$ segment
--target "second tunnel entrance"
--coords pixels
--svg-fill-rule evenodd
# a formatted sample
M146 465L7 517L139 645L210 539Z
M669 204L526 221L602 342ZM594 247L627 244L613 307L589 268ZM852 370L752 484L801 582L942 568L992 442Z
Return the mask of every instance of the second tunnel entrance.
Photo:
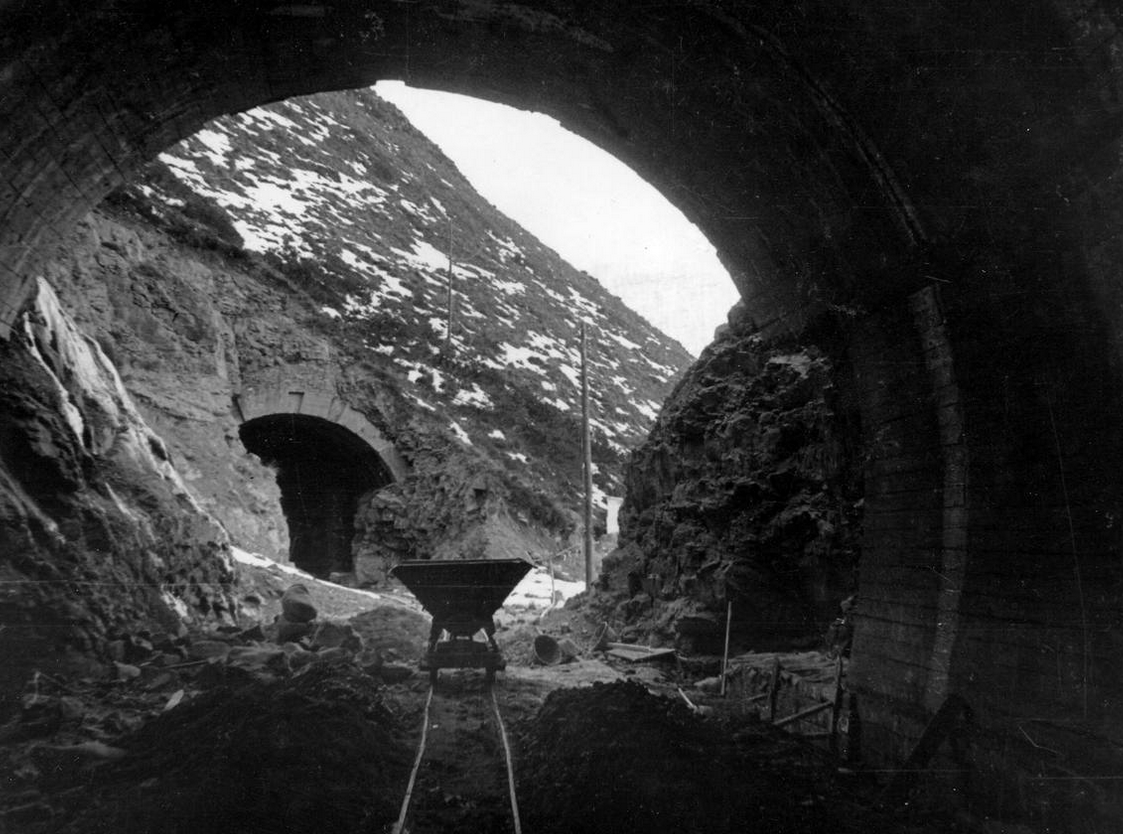
M348 429L327 419L301 414L273 414L249 420L240 427L239 433L244 447L276 471L282 507L289 529L291 562L318 577L326 577L333 572L349 572L352 568L352 544L355 514L360 495L386 485L394 479L379 455L366 441Z

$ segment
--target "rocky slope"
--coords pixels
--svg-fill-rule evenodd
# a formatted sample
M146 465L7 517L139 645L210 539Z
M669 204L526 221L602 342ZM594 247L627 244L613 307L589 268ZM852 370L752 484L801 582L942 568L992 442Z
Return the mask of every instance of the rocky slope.
M545 554L563 547L575 531L579 475L576 369L578 321L591 324L598 487L618 493L622 450L642 432L688 355L477 197L452 165L374 93L357 91L280 104L223 120L165 155L62 238L36 295L20 313L17 335L0 349L0 614L0 646L8 664L0 682L0 715L14 707L31 671L82 665L121 641L175 634L189 621L231 622L246 605L230 543L283 560L290 551L319 575L354 572L360 582L379 584L389 563L404 558ZM456 315L446 344L447 250L451 230Z
M760 649L814 637L838 612L839 601L855 591L863 494L859 453L847 444L842 428L858 418L846 394L847 370L817 347L763 342L734 314L731 325L703 354L670 396L647 441L633 454L628 466L619 547L606 561L601 585L619 618L656 641L677 641L720 652L726 603L734 603L734 640L742 646Z
M143 179L116 193L82 225L47 274L70 311L120 368L122 378L200 501L244 548L283 558L298 538L342 542L307 566L320 574L355 569L361 582L380 582L387 563L409 557L505 556L556 551L574 534L579 490L578 324L588 321L597 491L619 495L624 451L642 437L675 375L690 361L686 352L482 200L447 159L372 91L351 91L285 102L216 121L150 164ZM291 390L344 402L392 444L409 469L405 478L378 477L342 486L325 485L323 470L344 467L349 452L331 458L321 437L303 463L306 500L315 479L320 503L345 505L333 522L299 522L268 464L291 475L299 467L252 443L236 402L263 392ZM448 332L451 275L452 329Z
M0 344L0 589L0 652L6 660L0 679L0 717L17 704L20 688L31 675L75 668L98 672L94 658L114 639L126 634L176 633L192 622L230 623L238 608L231 587L236 575L226 530L197 503L172 463L166 444L144 421L104 351L70 322L49 285L41 281L11 340Z

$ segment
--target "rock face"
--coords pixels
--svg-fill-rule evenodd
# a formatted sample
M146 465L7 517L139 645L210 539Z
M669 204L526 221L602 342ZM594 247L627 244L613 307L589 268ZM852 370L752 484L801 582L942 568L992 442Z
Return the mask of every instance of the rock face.
M16 336L0 346L0 548L3 583L0 593L0 647L8 667L0 679L0 712L32 664L40 668L75 661L75 652L91 652L128 633L174 631L186 619L229 621L235 608L227 590L235 576L226 531L197 503L171 463L167 447L141 416L108 358L95 341L81 334L61 308L50 286L41 282Z
M836 381L844 375L820 349L765 343L742 326L734 326L717 338L672 394L646 443L634 453L627 470L627 495L621 514L621 546L606 560L602 585L621 596L620 612L662 639L684 638L710 645L720 634L727 601L734 604L734 628L738 639L760 649L767 644L815 634L821 624L836 615L838 603L855 589L862 501L859 464L843 430L853 417Z

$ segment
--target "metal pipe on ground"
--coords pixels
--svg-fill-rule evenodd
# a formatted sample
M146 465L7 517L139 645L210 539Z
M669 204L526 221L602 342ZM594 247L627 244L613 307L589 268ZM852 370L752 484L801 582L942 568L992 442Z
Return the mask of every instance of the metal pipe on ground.
M540 634L534 638L533 647L536 659L543 665L555 665L576 659L580 653L580 649L572 640L565 638L558 640L548 635Z

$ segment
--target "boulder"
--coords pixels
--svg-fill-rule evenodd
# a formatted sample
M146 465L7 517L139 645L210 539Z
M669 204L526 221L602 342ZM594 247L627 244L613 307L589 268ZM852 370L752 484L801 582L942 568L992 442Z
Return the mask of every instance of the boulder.
M295 622L289 619L284 614L277 618L275 625L276 633L275 642L279 644L292 643L298 641L307 636L312 632L314 626L309 622Z
M318 613L305 584L297 583L289 587L285 592L281 601L283 615L285 619L291 623L308 623L315 619Z
M401 664L383 663L378 670L378 675L386 685L391 685L402 682L413 676L414 672L414 668Z
M335 620L323 620L317 622L311 636L311 647L316 650L340 647L352 652L362 651L362 641L349 624Z
M140 668L134 665L114 661L115 679L120 680L131 680L140 676L141 672Z

